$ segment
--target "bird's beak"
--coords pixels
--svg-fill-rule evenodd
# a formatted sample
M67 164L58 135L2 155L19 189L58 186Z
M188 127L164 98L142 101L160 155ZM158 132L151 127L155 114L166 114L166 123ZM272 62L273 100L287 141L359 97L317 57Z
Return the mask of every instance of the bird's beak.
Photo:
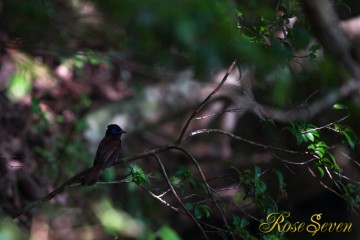
M126 131L122 130L121 130L117 133L123 134L124 133L128 133Z

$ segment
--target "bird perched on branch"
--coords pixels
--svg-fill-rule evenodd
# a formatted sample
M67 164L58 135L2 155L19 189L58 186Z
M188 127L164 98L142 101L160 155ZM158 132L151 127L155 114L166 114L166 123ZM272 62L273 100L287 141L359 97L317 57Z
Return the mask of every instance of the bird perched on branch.
M83 179L81 184L85 186L89 186L94 185L97 181L103 168L111 167L118 157L120 153L121 149L121 139L122 133L127 133L116 124L112 124L108 126L104 137L99 144L93 166L89 172Z

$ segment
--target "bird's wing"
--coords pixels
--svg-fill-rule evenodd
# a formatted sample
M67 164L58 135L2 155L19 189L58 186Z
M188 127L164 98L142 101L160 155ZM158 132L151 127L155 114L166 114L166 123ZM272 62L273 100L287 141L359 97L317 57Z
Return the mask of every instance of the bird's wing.
M94 166L98 166L102 168L108 167L111 166L118 156L120 152L121 146L121 140L119 139L115 139L107 137L104 137L100 143L97 150L96 156L94 162Z

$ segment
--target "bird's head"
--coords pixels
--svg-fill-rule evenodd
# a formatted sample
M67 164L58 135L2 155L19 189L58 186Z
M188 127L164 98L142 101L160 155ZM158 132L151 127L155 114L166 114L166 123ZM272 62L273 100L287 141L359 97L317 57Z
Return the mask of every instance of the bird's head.
M112 136L121 137L122 134L127 132L125 131L118 126L119 125L113 124L109 124L111 125L108 125L106 132L106 136Z

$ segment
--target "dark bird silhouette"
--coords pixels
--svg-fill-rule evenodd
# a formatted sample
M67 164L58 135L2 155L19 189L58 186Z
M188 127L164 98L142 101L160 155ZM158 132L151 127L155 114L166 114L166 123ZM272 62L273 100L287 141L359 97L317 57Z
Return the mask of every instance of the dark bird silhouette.
M123 133L127 132L123 130L116 124L112 124L108 126L104 137L99 144L93 166L87 175L83 179L81 184L85 186L89 186L94 185L97 181L103 168L111 167L118 157L120 153L121 149L121 137Z

